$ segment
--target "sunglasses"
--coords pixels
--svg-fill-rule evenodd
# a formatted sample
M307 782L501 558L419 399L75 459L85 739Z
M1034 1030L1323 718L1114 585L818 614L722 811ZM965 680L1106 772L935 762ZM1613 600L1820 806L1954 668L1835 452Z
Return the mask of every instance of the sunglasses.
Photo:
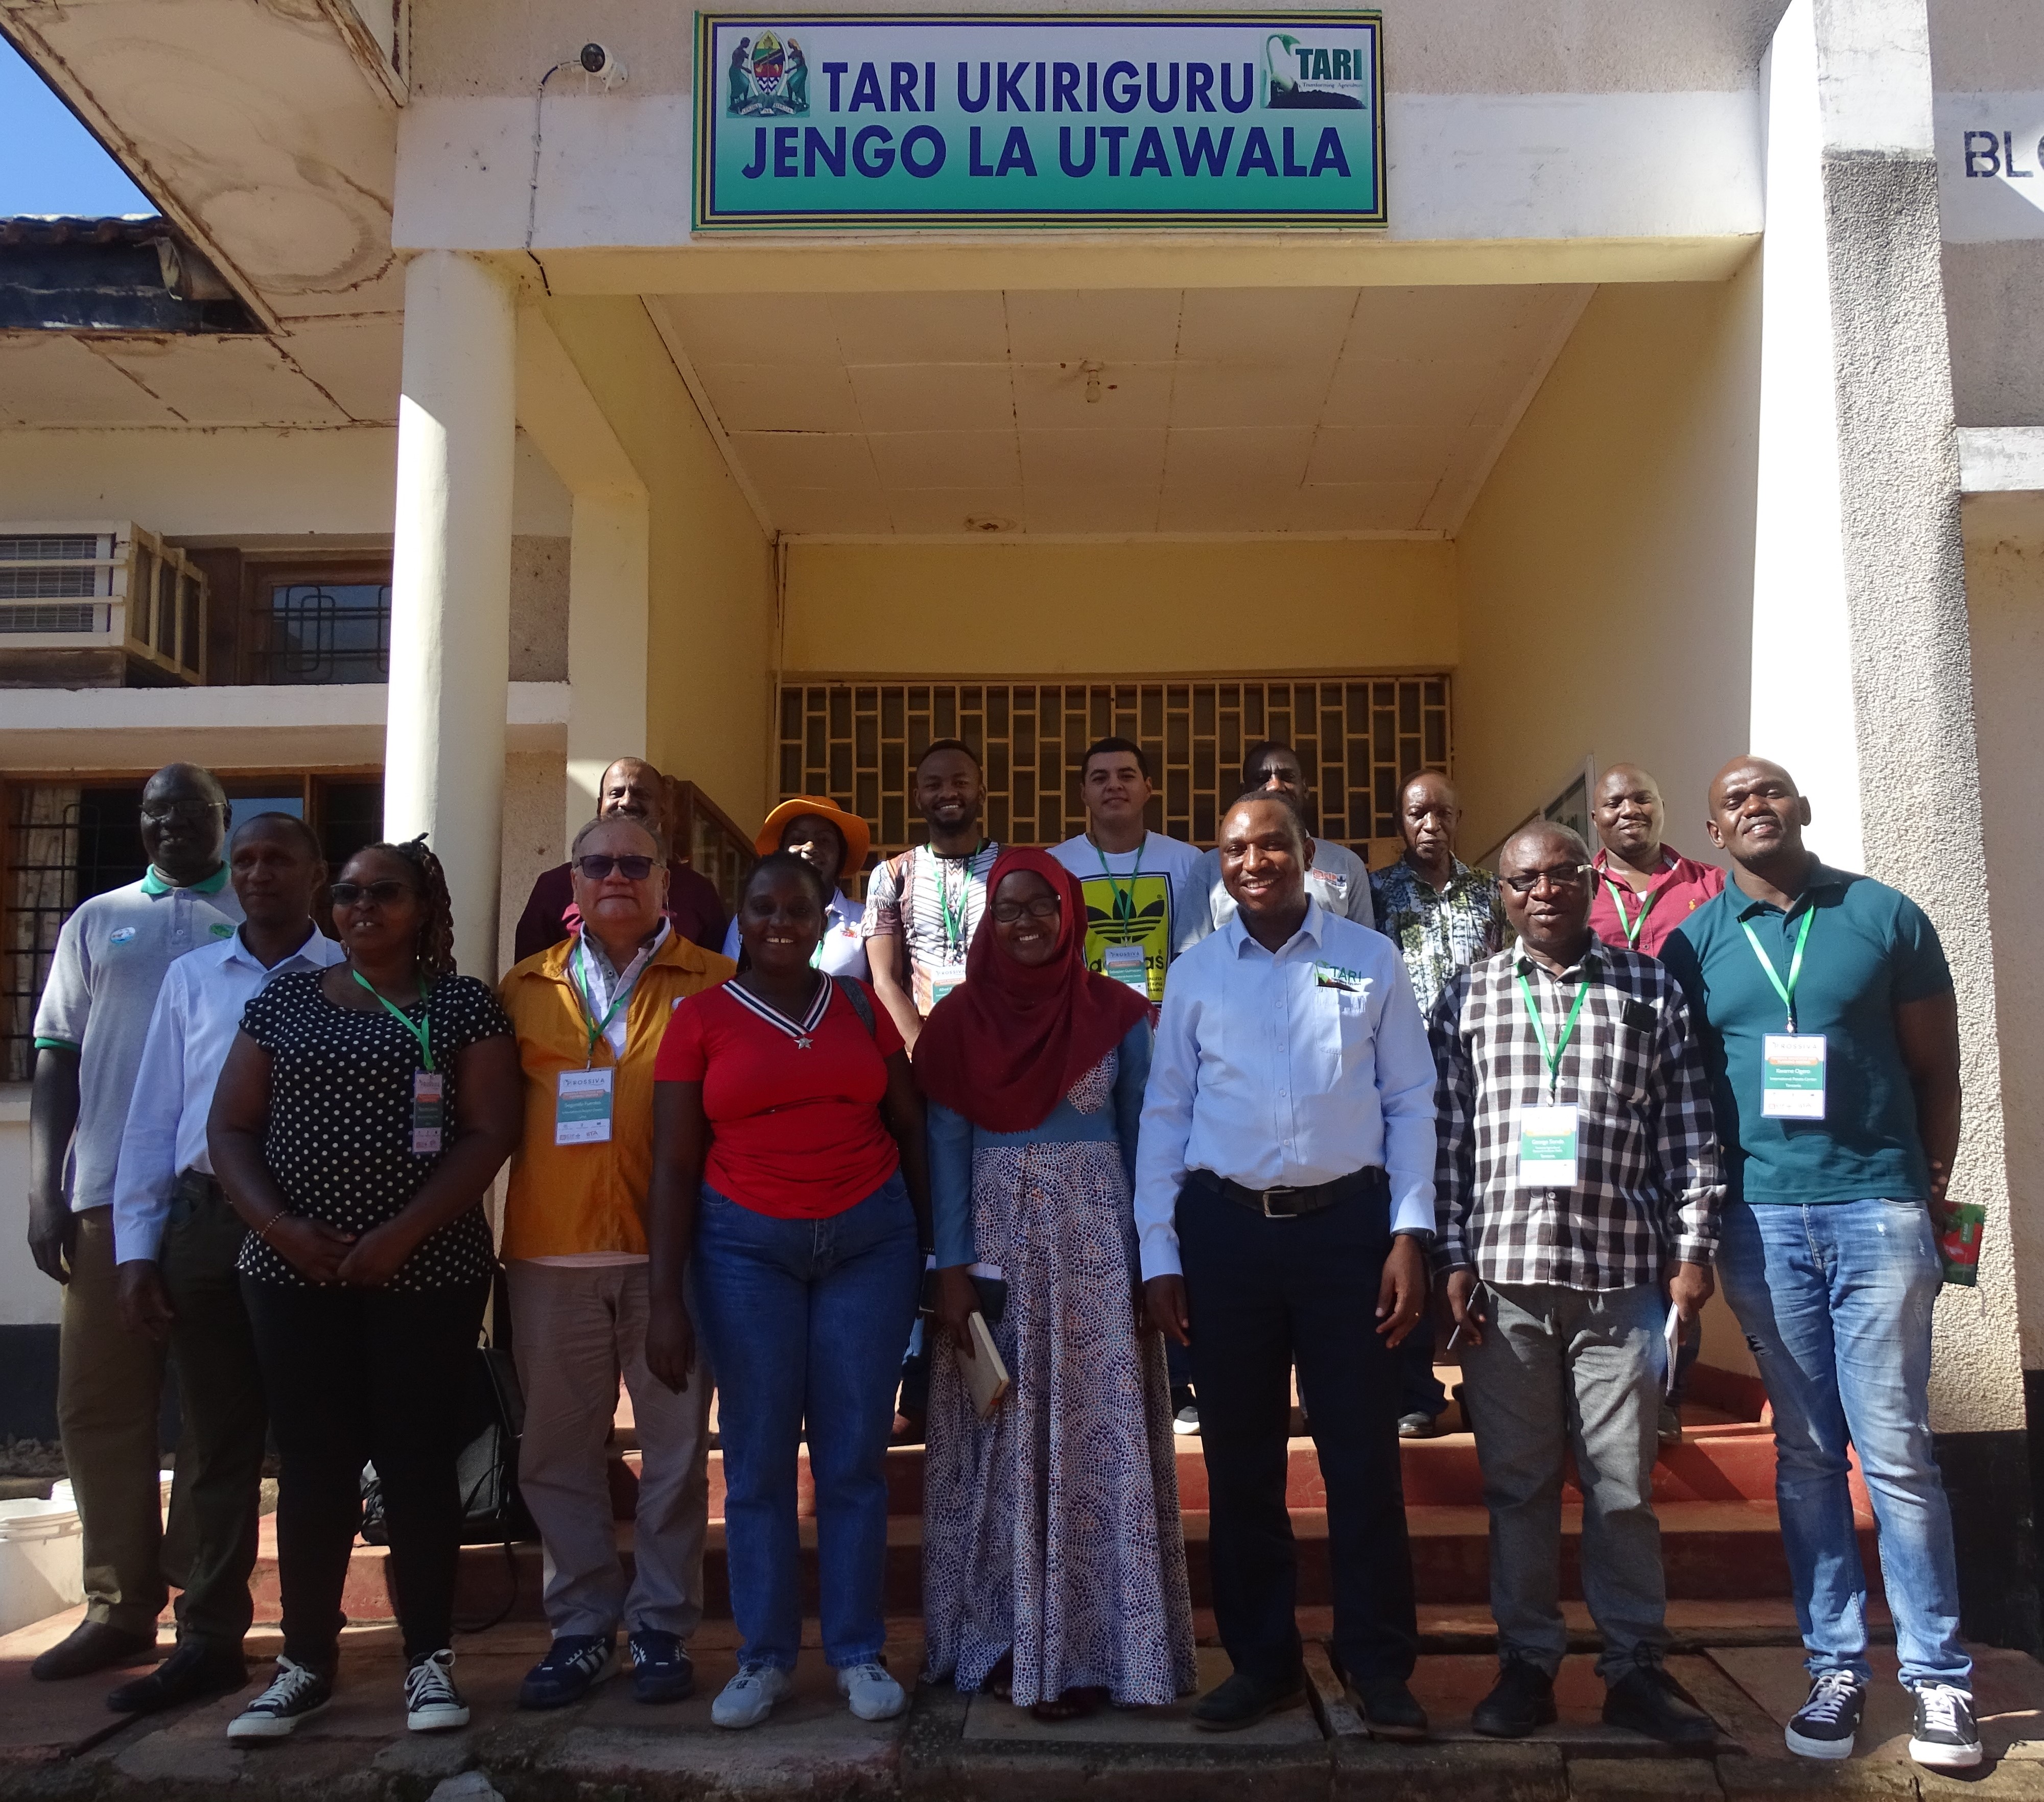
M586 879L598 882L609 878L614 870L632 882L645 880L653 870L655 859L640 855L613 855L607 854L586 854L576 859L577 867Z
M336 906L349 907L367 901L381 909L394 905L402 897L417 894L416 887L397 879L382 879L367 884L344 881L333 883L329 889L332 899Z

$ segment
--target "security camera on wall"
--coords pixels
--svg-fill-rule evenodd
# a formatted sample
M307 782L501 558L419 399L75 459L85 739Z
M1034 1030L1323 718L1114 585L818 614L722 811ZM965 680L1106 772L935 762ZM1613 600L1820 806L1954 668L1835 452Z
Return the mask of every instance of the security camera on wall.
M605 91L627 79L627 71L622 62L605 44L592 41L584 44L578 53L578 64L586 77L601 80Z

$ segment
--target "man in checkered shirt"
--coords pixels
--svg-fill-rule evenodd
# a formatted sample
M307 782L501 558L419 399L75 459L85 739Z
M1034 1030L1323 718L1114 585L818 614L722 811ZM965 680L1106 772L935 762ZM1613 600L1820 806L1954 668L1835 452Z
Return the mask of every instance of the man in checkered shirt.
M1708 1299L1724 1188L1701 1043L1680 989L1658 960L1592 936L1590 853L1573 831L1542 820L1508 840L1498 859L1506 916L1517 942L1457 974L1439 996L1429 1025L1438 1068L1437 1262L1453 1321L1490 1518L1490 1583L1502 1665L1497 1684L1472 1716L1477 1731L1513 1738L1556 1719L1552 1683L1567 1642L1558 1596L1564 1455L1573 1450L1584 1506L1581 1563L1584 1594L1604 1642L1604 1719L1678 1745L1709 1745L1716 1727L1663 1668L1665 1583L1650 1489L1671 1305L1687 1321Z

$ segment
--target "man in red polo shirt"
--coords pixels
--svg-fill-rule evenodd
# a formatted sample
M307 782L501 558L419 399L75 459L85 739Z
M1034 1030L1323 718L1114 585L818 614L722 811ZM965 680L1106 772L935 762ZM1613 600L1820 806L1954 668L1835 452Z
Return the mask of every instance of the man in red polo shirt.
M1615 947L1630 947L1657 959L1666 939L1697 908L1723 889L1727 878L1721 867L1697 863L1664 845L1665 807L1658 782L1639 766L1620 763L1603 772L1593 798L1592 809L1601 846L1594 863L1596 887L1589 924L1599 940ZM1657 1435L1663 1445L1681 1443L1681 1412L1689 1377L1701 1349L1700 1314L1686 1323L1677 1351L1676 1377L1661 1407Z
M1636 764L1620 763L1602 773L1592 803L1601 848L1594 863L1596 886L1589 924L1597 939L1615 947L1628 947L1657 958L1667 936L1696 908L1723 890L1726 878L1721 868L1697 863L1664 845L1665 807L1657 782Z

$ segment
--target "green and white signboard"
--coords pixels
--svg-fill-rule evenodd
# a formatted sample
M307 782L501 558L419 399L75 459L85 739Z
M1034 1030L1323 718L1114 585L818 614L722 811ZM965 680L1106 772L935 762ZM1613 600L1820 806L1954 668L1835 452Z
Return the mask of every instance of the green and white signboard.
M697 15L695 230L733 230L1239 226L1380 227L1385 223L1381 15L1373 10L1229 14L982 17L784 13Z

